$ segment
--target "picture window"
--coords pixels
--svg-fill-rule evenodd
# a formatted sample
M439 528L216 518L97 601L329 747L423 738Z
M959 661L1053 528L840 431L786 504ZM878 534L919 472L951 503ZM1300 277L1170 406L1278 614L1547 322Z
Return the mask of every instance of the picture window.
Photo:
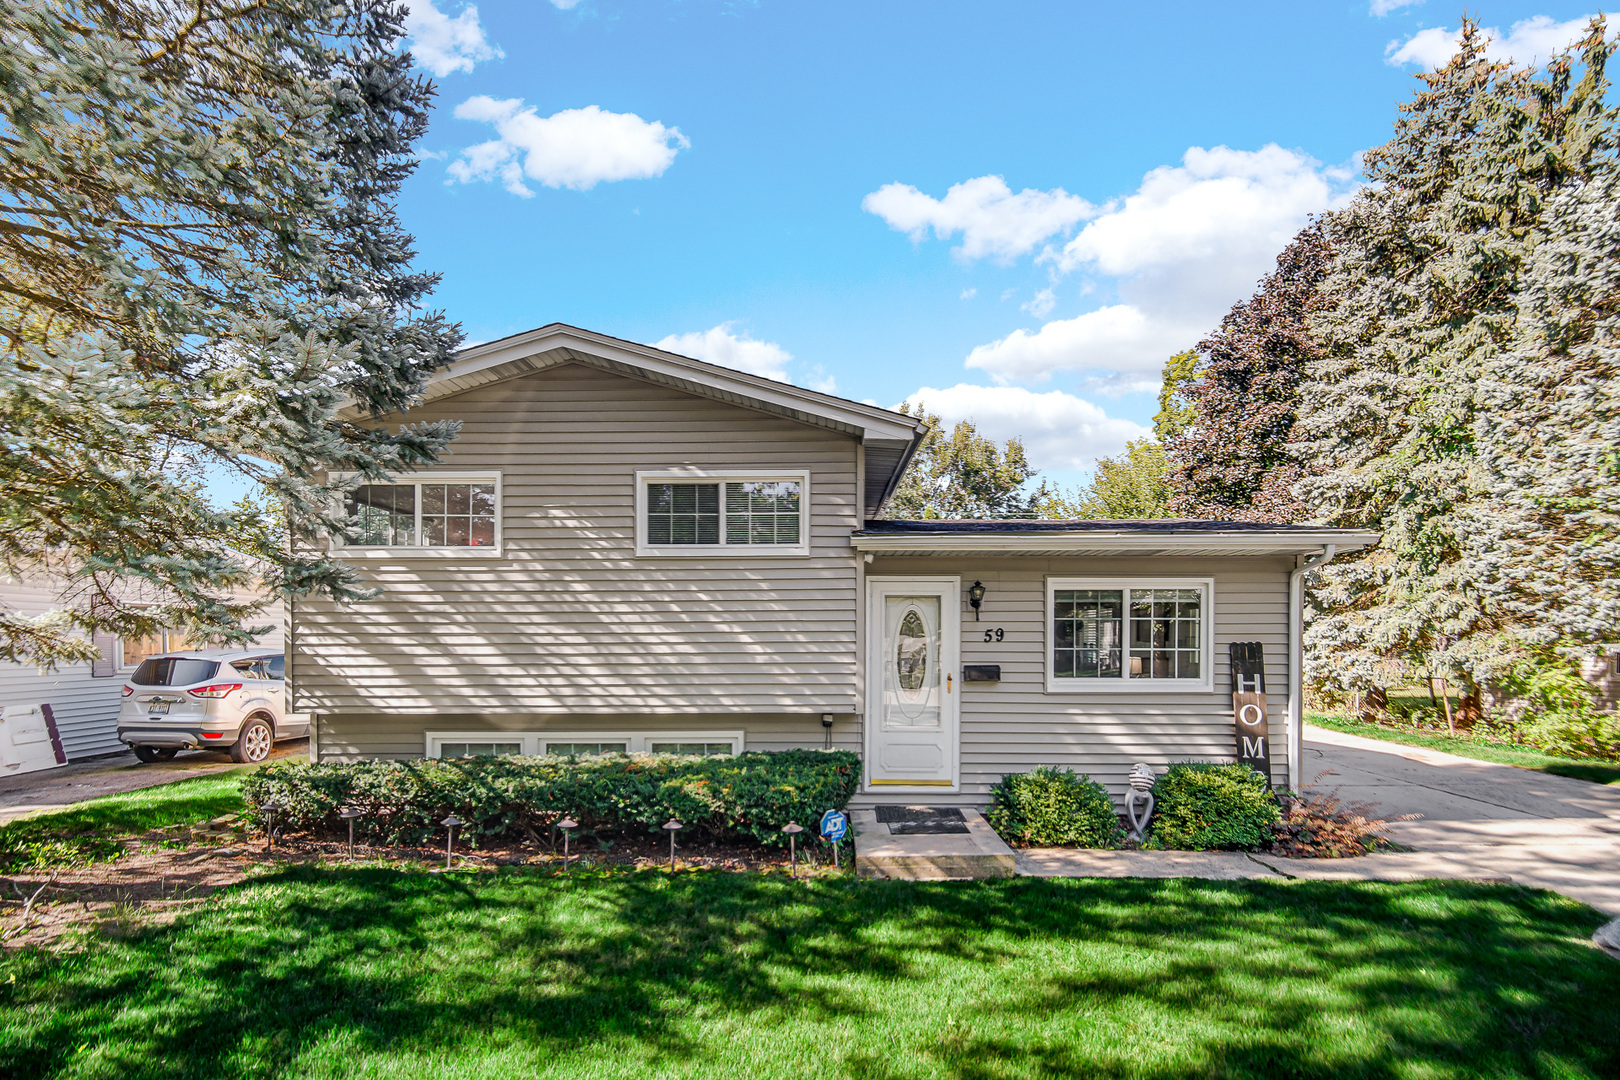
M1132 689L1146 687L1205 689L1211 686L1209 604L1210 582L1130 582L1055 580L1049 581L1049 689Z

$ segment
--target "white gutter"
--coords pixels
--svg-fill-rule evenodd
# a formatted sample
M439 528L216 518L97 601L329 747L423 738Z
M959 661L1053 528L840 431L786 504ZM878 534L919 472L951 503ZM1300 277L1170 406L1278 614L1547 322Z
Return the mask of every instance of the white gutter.
M850 538L850 544L858 552L912 551L925 550L935 553L992 553L1032 549L1055 550L1142 552L1146 548L1169 555L1183 549L1252 551L1265 548L1280 554L1297 553L1302 548L1322 547L1326 550L1355 550L1377 542L1379 534L1344 531L1302 532L1192 531L1172 533L1141 530L1088 530L1071 532L1043 531L992 533L857 533Z
M1302 766L1303 678L1303 576L1307 571L1325 565L1334 558L1337 549L1335 544L1326 544L1320 553L1306 557L1289 575L1289 630L1287 723L1288 739L1288 782L1291 790L1298 791L1301 786L1299 777Z

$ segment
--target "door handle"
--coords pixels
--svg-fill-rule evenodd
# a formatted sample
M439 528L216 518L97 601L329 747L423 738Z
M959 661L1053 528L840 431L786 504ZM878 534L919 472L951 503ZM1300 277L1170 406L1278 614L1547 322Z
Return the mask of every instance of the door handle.
M946 687L947 693L951 693L952 681L952 673L947 673Z

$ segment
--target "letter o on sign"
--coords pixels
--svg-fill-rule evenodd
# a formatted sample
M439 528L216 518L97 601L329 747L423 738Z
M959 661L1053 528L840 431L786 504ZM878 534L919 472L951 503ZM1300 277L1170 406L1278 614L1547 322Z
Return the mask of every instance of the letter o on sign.
M1251 726L1263 723L1265 718L1263 709L1259 705L1252 703L1246 703L1239 709L1238 718L1239 722Z

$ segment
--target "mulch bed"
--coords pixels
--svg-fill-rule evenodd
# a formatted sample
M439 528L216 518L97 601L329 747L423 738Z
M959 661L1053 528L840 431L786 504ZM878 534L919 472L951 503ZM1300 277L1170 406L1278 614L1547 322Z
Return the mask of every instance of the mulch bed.
M111 937L126 936L139 926L167 923L214 893L285 864L311 864L332 867L356 865L443 869L445 848L356 845L354 863L349 861L346 843L303 834L283 836L268 850L262 834L249 839L178 841L172 833L156 833L126 842L127 853L120 858L70 871L3 875L0 883L0 947L55 946L73 930L92 930ZM707 869L734 872L789 871L789 853L749 843L696 840L676 845L675 867L681 870ZM662 837L619 836L607 847L589 839L570 851L571 868L645 869L669 865L668 840ZM452 864L458 870L521 866L563 868L563 852L528 844L499 844L470 850L458 843ZM801 854L798 872L832 872L824 850L809 867Z

